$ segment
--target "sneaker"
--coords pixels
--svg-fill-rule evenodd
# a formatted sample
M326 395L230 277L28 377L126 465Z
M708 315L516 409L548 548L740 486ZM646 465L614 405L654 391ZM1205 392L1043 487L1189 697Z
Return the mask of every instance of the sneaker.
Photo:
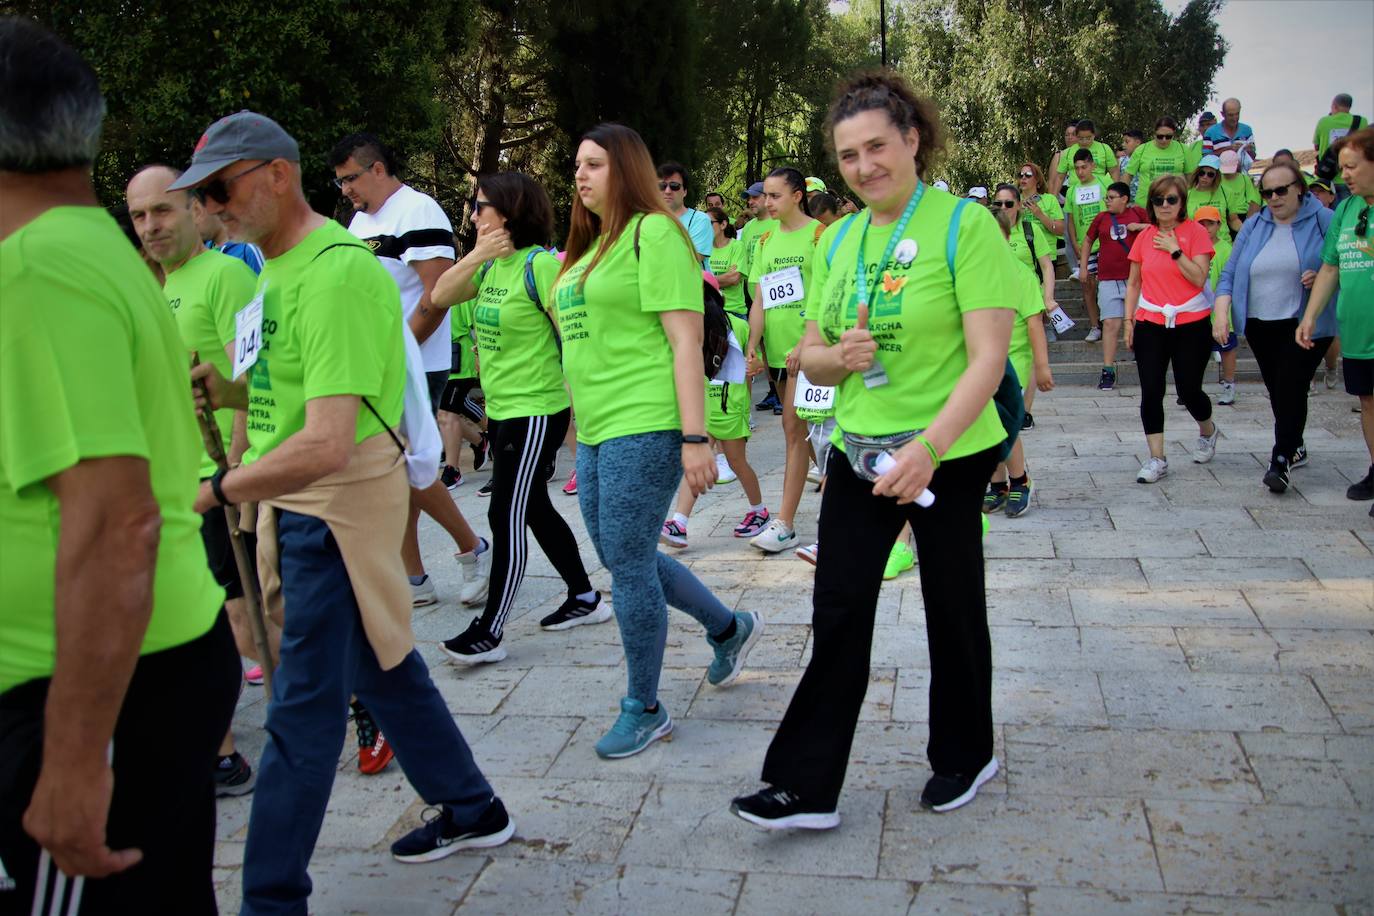
M1221 383L1221 392L1217 400L1217 404L1225 406L1234 405L1236 398L1236 386L1234 381L1223 380Z
M460 634L441 643L440 647L445 654L458 663L469 666L485 663L494 663L507 658L507 652L500 644L500 638L491 635L487 628L481 624L480 618L474 618L466 630Z
M726 687L737 679L748 655L760 637L765 623L762 616L755 612L740 613L735 612L735 632L730 638L718 642L710 636L706 637L715 654L707 673L707 682L716 687Z
M680 524L674 520L670 519L663 524L660 534L660 542L668 546L681 549L687 547L687 531L685 526Z
M458 488L464 482L461 472L457 469L449 465L445 465L441 471L440 478L448 490L452 491Z
M1308 465L1308 453L1305 446L1299 446L1295 451L1288 463L1288 469L1291 470Z
M724 454L717 454L715 457L717 469L717 484L728 484L734 482L738 479L736 474L731 468Z
M883 580L891 580L896 578L902 573L913 568L915 564L915 555L909 544L904 540L900 540L894 543L885 566Z
M661 699L655 712L647 712L644 703L625 696L620 703L621 713L613 726L595 745L596 754L604 759L618 759L634 755L644 750L652 743L660 738L670 740L673 724Z
M473 455L473 470L478 471L485 467L488 462L490 454L490 444L487 433L483 432L478 443L469 445Z
M784 789L769 787L752 795L738 797L732 800L730 811L745 820L764 829L775 830L796 828L817 830L832 829L841 822L837 810L824 811L818 810L818 806L810 805L797 794Z
M751 510L747 512L740 524L733 529L733 536L737 538L752 537L766 528L771 519L768 510L765 508L758 511Z
M359 704L353 703L352 708L359 749L358 770L365 775L374 775L383 771L394 757L394 752L384 736L377 727L370 713Z
M1138 483L1154 483L1168 474L1168 459L1152 457L1147 460L1138 473L1136 479Z
M1009 499L1009 483L991 483L983 498L982 510L986 515L1003 509Z
M475 848L489 848L505 844L514 834L514 825L500 799L495 798L473 824L458 824L453 819L450 808L444 807L425 809L425 824L411 831L392 844L391 851L394 858L400 862L413 863L436 861L462 849Z
M813 463L808 466L807 479L810 483L819 485L822 482L823 476L819 468Z
M1008 517L1015 518L1023 515L1030 509L1030 499L1033 492L1033 483L1027 475L1026 481L1023 485L1010 486L1007 501L1005 513Z
M817 565L818 559L818 543L812 543L812 544L797 548L794 553L798 558L804 560L813 566Z
M247 684L254 686L262 686L264 682L264 672L261 664L248 668L244 674L244 679Z
M1288 471L1289 467L1288 463L1281 455L1271 460L1269 467L1262 479L1264 484L1272 493L1279 494L1285 492L1289 485Z
M1077 282L1080 278L1080 269L1076 267L1071 272L1068 278Z
M1109 391L1115 389L1116 375L1116 371L1114 367L1103 367L1101 373L1099 381L1097 385L1098 390Z
M1346 490L1347 499L1358 501L1365 501L1374 499L1374 465L1371 465L1370 470L1363 479L1353 484Z
M481 498L486 498L491 496L494 488L494 479L490 479L478 489L477 496Z
M568 480L562 488L562 492L566 495L577 495L578 491L576 470L571 475Z
M1197 445L1193 458L1195 463L1204 464L1210 462L1215 455L1217 439L1219 438L1219 427L1214 423L1214 433L1210 436L1198 436Z
M560 631L586 624L601 624L611 619L612 613L608 600L598 591L597 598L590 606L575 596L571 596L554 612L541 619L540 628L550 631Z
M751 539L749 544L767 553L777 553L795 546L799 539L794 530L779 520L775 519L769 522L768 527Z
M975 797L977 789L994 777L998 771L998 762L994 756L976 776L970 777L964 774L956 774L949 776L933 775L924 788L920 801L922 806L937 812L946 812L967 804Z
M251 766L241 753L235 751L230 755L219 758L214 769L215 789L215 797L232 797L241 796L253 791L255 784L255 774Z
M1027 431L1035 429L1035 424L1033 416L1028 410L1023 416L1022 427L1021 426L1022 431Z
M1100 326L1092 326L1085 337L1085 342L1099 342L1103 339L1103 334Z
M1335 367L1327 366L1323 368L1323 376L1325 387L1329 390L1335 388L1338 382L1337 371Z
M412 607L417 608L438 604L437 594L431 578L426 574L418 585L411 582Z
M771 391L764 399L755 405L755 409L761 411L771 410L780 406L779 400Z
M547 483L552 481L556 475L558 463L556 454L554 458L544 469L544 482Z
M493 550L489 542L484 538L479 541L486 548L479 554L476 549L463 553L455 553L455 558L461 566L463 581L460 593L460 602L466 606L475 606L484 602L488 593L488 586L493 556Z

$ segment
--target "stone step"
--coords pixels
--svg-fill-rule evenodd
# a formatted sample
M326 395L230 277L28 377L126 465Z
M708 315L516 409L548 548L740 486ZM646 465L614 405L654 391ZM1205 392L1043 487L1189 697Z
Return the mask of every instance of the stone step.
M1102 367L1100 355L1094 360L1074 360L1060 362L1051 357L1051 369L1056 385L1097 384ZM1139 378L1136 366L1128 351L1119 355L1117 363L1118 386L1127 385L1138 388ZM1257 362L1252 359L1238 359L1236 380L1243 384L1252 383L1260 389L1258 393L1263 394L1262 381ZM1218 381L1217 371L1214 363L1204 372L1204 387L1209 393L1214 394ZM1174 387L1172 371L1168 375L1168 388L1171 393Z
M1100 358L1101 350L1101 342L1088 342L1083 339L1086 334L1086 326L1076 327L1069 332L1070 337L1048 342L1048 346L1051 362ZM1243 336L1236 351L1239 360L1253 359L1253 354ZM1125 351L1124 337L1118 337L1119 348L1129 355L1129 351Z

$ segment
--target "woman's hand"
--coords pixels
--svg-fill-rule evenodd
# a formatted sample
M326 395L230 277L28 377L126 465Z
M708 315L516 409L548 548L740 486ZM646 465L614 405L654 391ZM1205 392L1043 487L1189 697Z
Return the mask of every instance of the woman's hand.
M800 367L800 344L791 350L787 355L785 361L786 371L790 377L796 377Z
M920 492L926 489L934 473L934 465L929 449L918 439L914 439L892 454L896 464L876 480L873 490L874 495L895 497L899 505L911 504Z
M1167 233L1161 232L1155 235L1152 243L1154 248L1171 254L1176 251L1180 251L1180 246L1174 232Z
M1034 372L1037 389L1041 392L1048 392L1054 388L1054 383L1051 368L1048 363L1043 363L1034 365Z
M1295 330L1295 340L1296 344L1304 349L1311 350L1313 347L1312 335L1315 327L1315 321L1305 315Z
M1311 270L1307 270L1302 273L1300 279L1301 285L1306 289L1310 290L1312 287L1317 277L1317 271Z
M750 379L762 373L764 369L762 361L758 359L756 352L752 351L747 355L747 374Z
M845 368L852 372L863 372L872 367L876 353L876 342L868 329L868 307L861 303L858 307L858 319L855 327L843 332L838 343Z
M694 497L699 497L714 485L717 475L717 466L710 445L703 443L683 443L681 453L681 458L684 471L684 478Z
M1224 309L1214 309L1212 317L1212 335L1215 342L1220 345L1225 345L1229 338L1229 308Z
M479 227L477 238L471 253L480 261L486 261L495 260L512 254L514 250L508 230L503 227L492 227L485 231Z
M1133 350L1134 320L1127 319L1124 323L1124 342L1126 349Z

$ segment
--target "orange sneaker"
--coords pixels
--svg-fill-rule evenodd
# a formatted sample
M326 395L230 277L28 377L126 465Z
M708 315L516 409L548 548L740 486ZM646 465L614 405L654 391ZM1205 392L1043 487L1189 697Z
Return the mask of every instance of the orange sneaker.
M375 721L365 707L355 701L352 705L353 715L359 746L358 763L359 771L366 775L374 775L383 771L394 757L394 753L390 745L377 727Z

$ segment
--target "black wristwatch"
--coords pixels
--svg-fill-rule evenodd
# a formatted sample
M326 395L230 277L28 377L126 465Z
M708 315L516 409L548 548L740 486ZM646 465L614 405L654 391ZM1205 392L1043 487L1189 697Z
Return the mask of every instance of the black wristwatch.
M1177 249L1170 254L1172 260L1178 260L1182 257L1182 253L1181 249Z
M220 506L227 506L232 504L226 497L222 488L222 482L228 471L223 469L217 471L210 479L212 493Z
M709 438L704 435L695 435L683 434L681 437L682 444L709 444Z

